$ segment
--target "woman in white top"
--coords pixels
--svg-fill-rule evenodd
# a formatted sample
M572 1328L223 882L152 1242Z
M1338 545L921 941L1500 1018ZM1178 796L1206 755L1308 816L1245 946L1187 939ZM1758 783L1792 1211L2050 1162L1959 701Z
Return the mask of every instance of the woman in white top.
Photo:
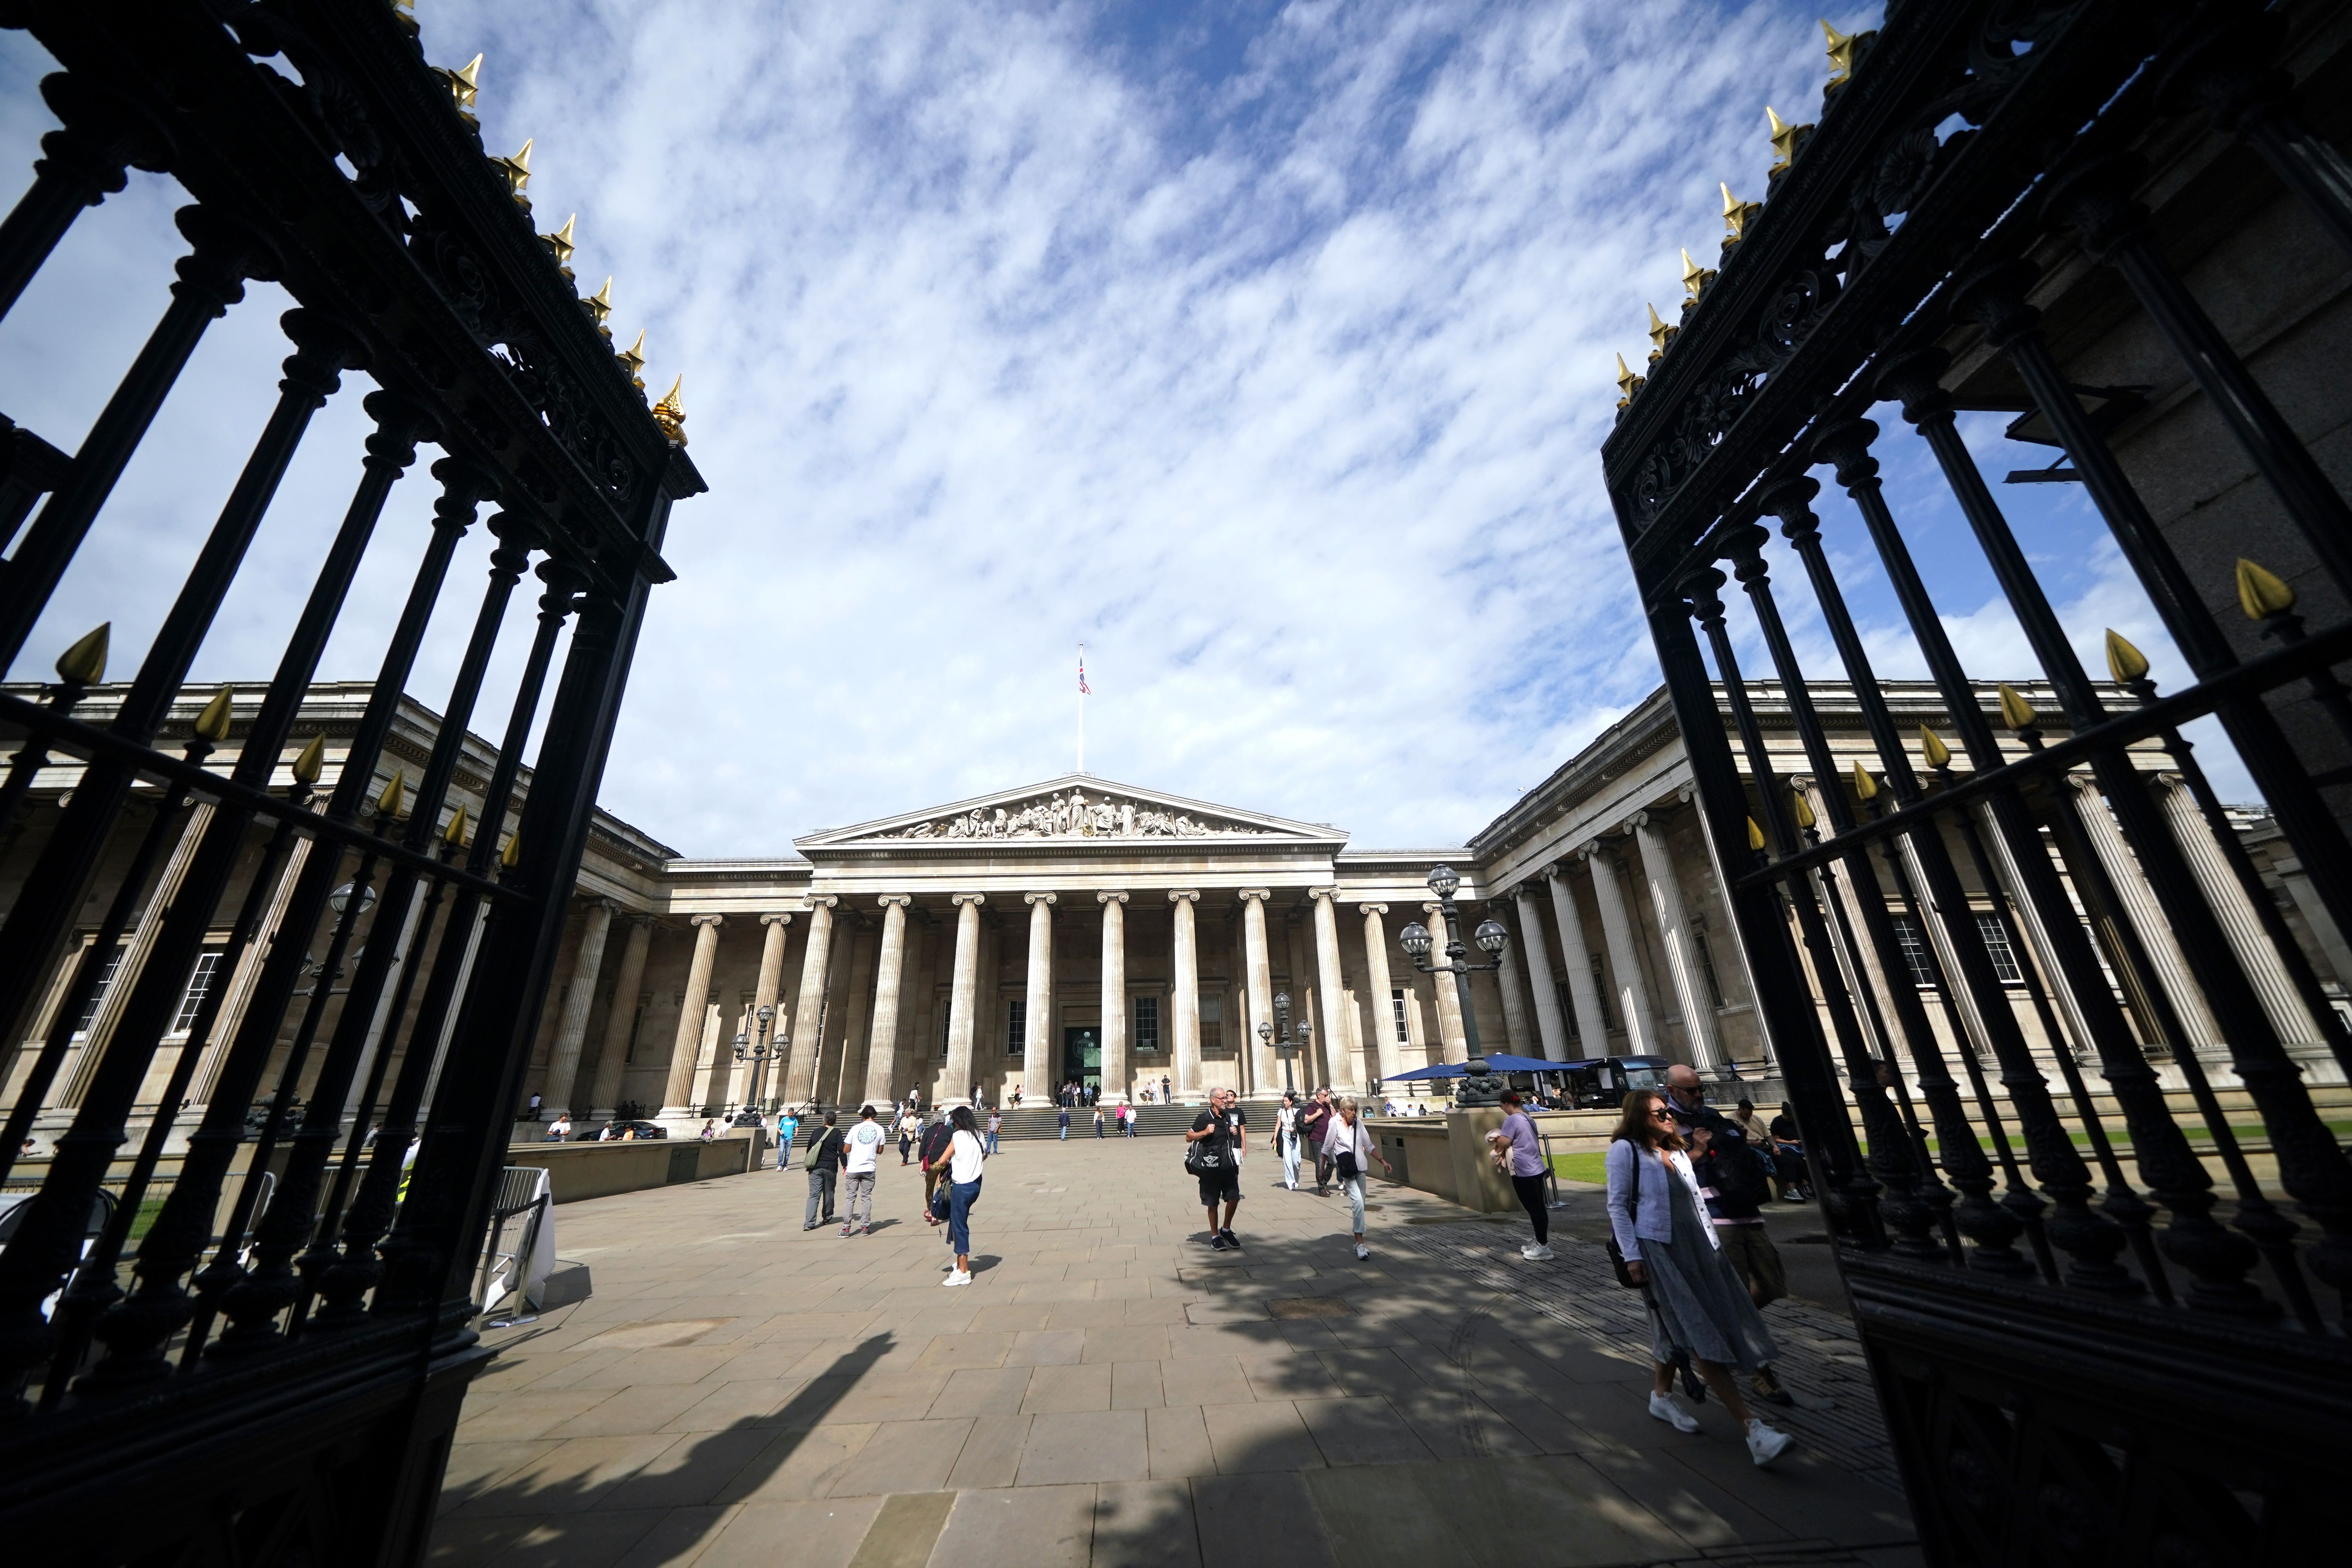
M1378 1162L1385 1173L1393 1174L1360 1116L1358 1100L1343 1096L1337 1103L1337 1113L1328 1121L1320 1152L1335 1165L1342 1189L1349 1195L1356 1256L1360 1260L1368 1260L1370 1256L1366 1241L1366 1184L1370 1163ZM1297 1154L1288 1155L1289 1166L1295 1173Z
M1295 1093L1285 1092L1276 1118L1276 1139L1283 1163L1286 1188L1296 1191L1301 1158L1299 1130L1299 1113Z
M953 1130L947 1145L927 1170L946 1172L949 1206L948 1240L955 1255L953 1268L944 1283L948 1288L971 1285L969 1214L980 1193L985 1152L970 1107L957 1106L950 1113L949 1120Z
M1774 1343L1750 1298L1723 1254L1669 1104L1656 1089L1634 1089L1622 1101L1622 1117L1606 1153L1607 1206L1616 1244L1628 1273L1643 1291L1653 1330L1654 1385L1650 1413L1685 1433L1697 1431L1698 1422L1671 1396L1674 1363L1685 1354L1733 1418L1742 1424L1754 1464L1765 1466L1788 1447L1790 1437L1752 1417L1729 1371L1733 1366L1751 1373L1777 1358Z

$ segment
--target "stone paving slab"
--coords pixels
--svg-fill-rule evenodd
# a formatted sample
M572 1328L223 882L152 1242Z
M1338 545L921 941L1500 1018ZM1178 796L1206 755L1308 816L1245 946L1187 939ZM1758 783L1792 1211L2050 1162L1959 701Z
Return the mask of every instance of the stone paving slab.
M1271 1160L1245 1165L1241 1253L1212 1252L1172 1143L1080 1140L1007 1145L974 1212L975 1284L944 1289L945 1247L921 1216L919 1177L885 1163L871 1235L800 1229L805 1178L770 1171L567 1205L557 1211L558 1253L594 1266L593 1298L493 1337L501 1353L467 1397L431 1552L442 1568L824 1568L1085 1564L1594 1565L1686 1562L1906 1566L1920 1560L1851 1327L1830 1302L1777 1302L1766 1315L1784 1351L1778 1372L1809 1407L1771 1413L1800 1442L1776 1468L1757 1471L1720 1408L1703 1406L1701 1434L1685 1436L1646 1415L1647 1338L1637 1298L1616 1288L1587 1224L1561 1226L1549 1265L1518 1258L1525 1230L1401 1188L1375 1192L1370 1262L1353 1258L1343 1198L1281 1189Z

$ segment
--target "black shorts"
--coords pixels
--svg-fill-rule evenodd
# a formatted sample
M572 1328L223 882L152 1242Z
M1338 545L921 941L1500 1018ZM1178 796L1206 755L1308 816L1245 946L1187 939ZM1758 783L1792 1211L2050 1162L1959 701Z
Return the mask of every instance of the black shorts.
M1241 1196L1238 1169L1230 1163L1216 1172L1198 1176L1201 1202L1204 1207L1213 1207L1220 1202L1239 1203Z

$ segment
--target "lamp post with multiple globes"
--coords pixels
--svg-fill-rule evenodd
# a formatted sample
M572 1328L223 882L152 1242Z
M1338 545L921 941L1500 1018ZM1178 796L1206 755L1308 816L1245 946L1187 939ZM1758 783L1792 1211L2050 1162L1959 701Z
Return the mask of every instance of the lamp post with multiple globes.
M1468 1058L1465 1086L1487 1077L1468 978L1474 973L1497 971L1501 966L1500 955L1509 941L1507 928L1488 918L1477 927L1472 938L1478 949L1495 958L1493 963L1467 963L1467 949L1459 938L1460 925L1454 900L1462 879L1452 868L1442 864L1432 868L1426 883L1438 899L1445 919L1448 936L1443 964L1427 962L1433 944L1430 931L1418 921L1408 924L1399 933L1400 944L1422 973L1447 973L1454 976Z
M749 1061L752 1068L751 1090L746 1102L747 1108L759 1115L765 1109L761 1095L761 1080L765 1064L772 1059L780 1059L790 1045L788 1037L780 1032L772 1046L767 1039L776 1011L772 1005L761 1005L755 1015L760 1037L755 1044L745 1032L739 1032L734 1041L734 1057L739 1063Z
M1302 1019L1297 1025L1295 1039L1289 1019L1290 999L1286 992L1279 992L1273 997L1276 1023L1260 1022L1256 1030L1261 1041L1276 1049L1283 1064L1285 1090L1296 1092L1292 1066L1292 1052L1307 1048L1311 1042L1312 1022Z

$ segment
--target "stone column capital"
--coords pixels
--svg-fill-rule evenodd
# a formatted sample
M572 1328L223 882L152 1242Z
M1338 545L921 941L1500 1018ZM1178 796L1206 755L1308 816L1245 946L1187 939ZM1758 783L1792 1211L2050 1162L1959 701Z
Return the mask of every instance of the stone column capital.
M1421 906L1424 913L1440 917L1444 916L1446 907L1442 901L1424 901Z
M903 910L911 905L911 895L902 894L886 894L877 897L877 907L887 910L894 905Z
M2104 793L2095 774L2087 772L2067 773L2065 782L2082 795L2092 796L2103 796Z
M2184 775L2178 771L2163 770L2148 775L2150 782L2156 785L2169 790L2179 790L2186 788Z
M955 893L950 895L950 902L952 906L960 908L967 906L981 906L986 903L986 895L979 892Z
M721 914L699 914L690 917L689 922L690 926L714 928L723 925L725 917Z
M611 914L618 914L622 912L622 907L617 900L606 896L598 896L583 900L591 910L601 909Z
M804 901L805 910L812 912L820 907L829 910L839 906L839 898L835 894L810 895Z
M773 926L788 926L794 918L793 913L789 911L764 913L760 916L760 922L763 927Z
M1680 785L1675 794L1675 800L1678 805L1689 805L1696 799L1696 784L1688 783Z
M1381 902L1361 902L1358 907L1360 913L1366 915L1384 915L1389 912L1390 905Z
M1622 825L1624 831L1633 832L1649 825L1651 821L1651 814L1647 808L1630 815Z
M1575 852L1569 854L1545 867L1540 875L1556 881L1564 881L1571 873L1570 860Z
M1307 889L1310 904L1317 900L1328 900L1331 901L1335 909L1339 890L1337 885L1322 887L1311 887Z
M1032 906L1041 904L1049 906L1056 904L1058 900L1058 894L1050 891L1039 892L1032 891L1024 894L1024 902Z
M1167 896L1171 903L1192 903L1196 905L1201 896L1198 889L1175 889L1168 891Z
M1271 889L1244 889L1237 890L1237 897L1246 903L1254 900L1262 904L1271 898Z
M1096 895L1098 903L1108 904L1116 902L1123 905L1129 901L1129 894L1122 890L1099 890Z

